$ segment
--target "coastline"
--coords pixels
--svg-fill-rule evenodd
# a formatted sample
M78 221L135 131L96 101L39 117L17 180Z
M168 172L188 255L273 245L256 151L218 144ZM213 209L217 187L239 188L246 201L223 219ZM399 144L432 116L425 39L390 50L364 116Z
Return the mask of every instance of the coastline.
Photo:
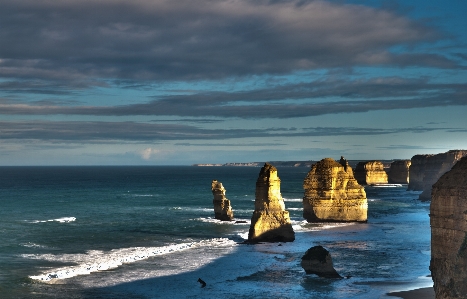
M305 296L319 296L323 290L339 290L354 299L372 298L387 299L393 298L416 299L435 299L432 286L427 288L429 277L424 276L412 281L363 281L355 277L339 280L330 280L303 273L287 282L287 277L291 271L303 272L297 266L297 261L302 254L310 245L311 235L316 235L319 231L296 232L296 241L286 243L262 243L254 245L237 244L230 247L199 249L194 248L187 261L183 251L174 253L175 260L185 260L185 268L181 271L175 271L168 273L163 269L159 268L161 264L158 257L139 262L144 269L146 277L142 279L135 279L129 276L125 278L116 279L115 284L108 286L99 285L97 275L87 278L90 285L89 294L104 298L110 294L126 296L130 298L164 298L168 297L177 298L195 297L212 298L233 298L248 294L249 298L263 298L267 296L275 296L291 298L299 298ZM365 229L366 224L353 224L325 229L321 231L351 234ZM207 283L207 287L201 287L198 277Z
M413 289L415 290L396 292L392 292L387 294L387 296L403 298L404 299L435 299L435 295L434 288L432 287L425 287L427 288Z

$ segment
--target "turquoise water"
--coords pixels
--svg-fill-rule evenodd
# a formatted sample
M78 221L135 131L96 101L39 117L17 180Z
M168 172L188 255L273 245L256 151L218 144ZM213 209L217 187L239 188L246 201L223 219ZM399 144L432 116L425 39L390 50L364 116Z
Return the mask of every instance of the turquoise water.
M278 168L278 174L281 180L281 192L291 216L297 238L295 242L285 244L238 245L246 238L254 205L255 184L260 168L254 167L0 167L0 298L144 298L185 297L262 298L267 296L287 298L380 298L391 287L411 282L429 274L430 244L429 203L417 201L418 193L406 191L406 186L389 188L366 187L369 203L368 223L355 225L333 224L319 225L306 223L302 217L302 183L309 168ZM319 244L330 250L337 271L348 279L332 281L305 275L300 266L300 258L308 248ZM222 223L213 219L211 182L214 178L222 182L233 207L235 218L248 223ZM198 275L209 278L210 284L202 290L192 278Z

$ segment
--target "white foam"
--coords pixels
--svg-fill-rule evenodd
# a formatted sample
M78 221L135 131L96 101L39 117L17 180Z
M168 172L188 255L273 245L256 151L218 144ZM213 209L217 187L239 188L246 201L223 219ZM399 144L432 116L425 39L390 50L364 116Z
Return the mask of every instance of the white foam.
M390 188L397 187L401 187L404 185L400 184L377 184L373 185L370 186L374 187Z
M286 202L301 202L304 200L301 198L295 198L287 199L289 198L284 198L282 199Z
M50 248L44 245L37 244L35 243L29 242L27 243L21 243L20 245L25 247L34 248Z
M222 224L241 225L250 225L251 221L250 219L234 219L231 221L222 221L214 218L208 217L210 218L204 218L200 217L193 220L204 222L207 223ZM242 221L239 223L237 223L237 221Z
M303 211L303 208L292 208L288 207L290 208L286 208L286 210L295 211Z
M20 256L25 258L45 260L57 262L69 262L75 263L78 265L63 267L51 270L49 272L38 275L28 276L32 279L47 282L57 279L64 279L74 277L80 275L86 275L94 272L114 269L126 263L131 263L151 257L155 256L168 254L185 250L203 247L223 247L237 245L234 241L224 238L219 238L215 239L211 239L198 242L175 244L159 247L135 247L115 249L109 251L91 250L83 254L64 254L60 255L48 254L24 254Z
M355 224L355 222L343 222L335 223L331 222L321 223L308 223L306 220L298 221L293 220L291 221L294 231L318 231L335 228L338 227L342 227L349 226Z
M30 221L26 220L24 221L31 223L38 223L55 222L65 223L72 222L73 222L77 219L74 217L61 217L61 218L45 220L34 220Z

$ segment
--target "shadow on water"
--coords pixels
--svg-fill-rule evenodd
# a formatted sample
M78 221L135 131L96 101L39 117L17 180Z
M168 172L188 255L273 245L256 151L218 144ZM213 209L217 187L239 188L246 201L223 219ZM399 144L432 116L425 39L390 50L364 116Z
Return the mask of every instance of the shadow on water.
M31 292L27 298L45 298L99 299L120 298L138 299L147 298L291 298L311 298L315 296L322 298L350 298L348 294L365 292L361 286L356 287L348 280L319 278L313 275L306 275L300 265L300 258L303 253L290 253L287 245L280 246L276 243L240 245L231 252L216 259L202 266L185 272L172 275L153 277L145 279L136 279L130 282L118 283L112 286L102 287L85 287L87 281L109 281L132 268L142 267L148 270L149 277L164 259L151 258L138 264L124 265L117 269L74 278L54 284L33 283ZM203 279L207 283L206 287L202 288L197 278ZM217 249L212 248L201 254L214 254ZM183 250L175 258L183 259ZM162 266L159 271L164 271Z

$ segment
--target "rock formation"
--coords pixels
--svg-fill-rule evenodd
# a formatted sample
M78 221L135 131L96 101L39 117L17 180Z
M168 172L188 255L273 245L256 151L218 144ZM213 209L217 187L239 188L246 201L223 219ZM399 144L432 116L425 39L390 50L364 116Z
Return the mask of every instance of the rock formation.
M212 180L212 192L214 197L213 202L215 215L215 219L226 221L230 221L234 218L230 203L230 201L225 196L226 191L221 182L216 181L218 180Z
M321 246L315 246L308 249L305 254L302 258L301 265L307 274L315 274L321 277L330 278L342 278L333 267L332 259L330 253L326 249Z
M271 242L289 242L294 241L295 237L289 216L289 212L285 210L285 205L280 192L280 180L277 174L277 169L268 163L265 163L260 172L256 183L255 204L255 209L251 219L251 225L249 230L248 241L253 243L262 241Z
M305 190L303 201L303 217L309 222L367 222L367 215L368 205L365 191L363 187L359 185L353 175L352 169L342 156L339 163L330 158L326 158L314 164L305 179L303 186Z
M430 207L431 243L431 259L430 268L432 275L436 297L437 299L458 298L467 298L467 157L464 157L458 162L433 185L432 192L432 199Z
M354 174L356 179L359 184L363 185L388 184L388 176L384 169L383 163L379 161L368 161L366 162L360 162L356 165Z
M411 163L409 171L409 181L408 190L423 191L418 198L424 200L431 200L431 187L443 174L451 169L453 165L464 156L467 155L467 150L452 150L445 153L441 153L436 155L416 155L411 158Z
M388 181L389 183L398 184L408 184L409 182L409 168L411 164L411 160L399 160L391 163L389 172L388 173Z

